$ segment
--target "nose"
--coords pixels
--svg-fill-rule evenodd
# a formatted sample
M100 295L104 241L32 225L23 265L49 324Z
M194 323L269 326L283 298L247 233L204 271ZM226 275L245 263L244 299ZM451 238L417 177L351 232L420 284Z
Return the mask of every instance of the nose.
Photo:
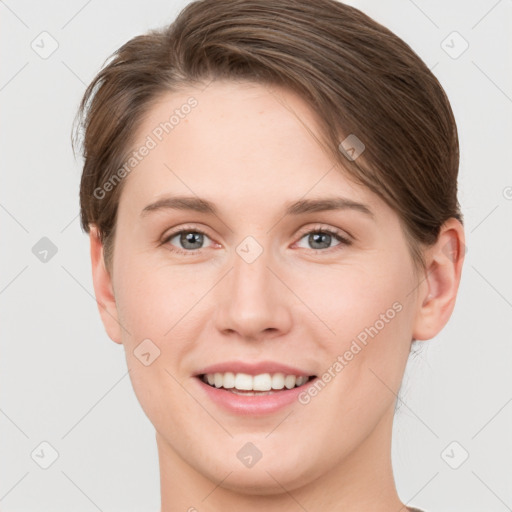
M290 330L292 325L292 313L290 307L293 295L279 277L279 270L269 251L264 251L253 260L242 252L234 254L231 269L218 285L215 296L217 305L215 321L217 329L224 334L248 341L254 341L281 336Z

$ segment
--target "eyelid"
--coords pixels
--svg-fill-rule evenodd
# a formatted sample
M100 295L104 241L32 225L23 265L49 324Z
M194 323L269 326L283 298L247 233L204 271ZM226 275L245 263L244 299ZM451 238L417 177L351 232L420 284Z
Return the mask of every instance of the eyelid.
M310 232L316 230L321 231L325 231L336 234L341 237L346 239L348 241L355 240L353 236L346 231L321 223L317 223L315 226L308 225L302 228L298 231L297 236L301 237ZM207 230L195 224L188 224L180 225L175 229L162 236L162 242L166 242L170 238L183 231L192 231L207 235L209 238L214 239L207 232Z
M199 227L199 224L185 224L183 225L179 225L166 231L162 237L162 242L164 243L170 238L175 236L183 231L197 232L209 236L209 238L212 238L207 232L206 228Z
M326 232L337 236L344 240L347 243L351 243L355 239L348 232L325 224L319 223L315 225L309 225L303 228L299 231L297 236L301 239L304 235L317 231Z

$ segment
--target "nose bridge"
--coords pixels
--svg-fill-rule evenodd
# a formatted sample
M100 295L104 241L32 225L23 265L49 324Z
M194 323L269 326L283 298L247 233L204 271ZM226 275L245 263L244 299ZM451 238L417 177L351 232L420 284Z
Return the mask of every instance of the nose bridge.
M283 286L268 267L273 268L273 260L271 250L266 248L256 238L249 236L244 239L235 249L232 260L232 270L226 278L222 292L223 298L219 302L217 313L218 325L219 330L236 331L242 337L254 339L259 338L266 331L273 330L284 331L289 329L291 320L290 313L286 304L287 297Z
M233 260L234 269L232 278L233 282L233 286L237 293L241 297L247 296L248 299L252 296L257 299L257 295L266 293L269 295L270 281L273 276L267 267L271 264L271 252L267 245L265 249L262 243L258 242L252 235L244 239L236 248Z

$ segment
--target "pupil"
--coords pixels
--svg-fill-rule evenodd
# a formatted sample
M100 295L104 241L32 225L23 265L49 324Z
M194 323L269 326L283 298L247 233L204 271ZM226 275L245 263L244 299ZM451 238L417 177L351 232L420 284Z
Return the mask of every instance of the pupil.
M194 243L201 245L201 239L202 235L199 233L196 233L190 232L184 236L182 234L181 241L185 248L190 248L194 249L199 247L187 247L187 243L192 243L190 244L194 245ZM197 238L195 237L199 237L199 241L194 242L194 238Z
M318 233L311 235L313 238L313 239L312 243L321 243L321 241L319 242L319 237L320 239L323 237L328 237L327 246L326 244L327 248L330 244L330 237L332 236L326 233Z

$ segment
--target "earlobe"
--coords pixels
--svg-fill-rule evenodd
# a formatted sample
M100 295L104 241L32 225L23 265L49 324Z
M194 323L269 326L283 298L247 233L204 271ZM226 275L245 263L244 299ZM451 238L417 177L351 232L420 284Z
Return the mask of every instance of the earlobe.
M447 323L453 311L459 286L464 258L466 250L463 225L456 218L450 218L443 225L440 231L437 242L429 249L426 255L427 268L423 284L418 301L418 308L413 331L413 339L422 340L428 340L437 335Z
M93 283L96 300L102 321L108 336L115 342L121 344L121 328L119 323L117 310L111 276L105 266L103 252L103 245L100 238L98 228L91 224L89 233Z

